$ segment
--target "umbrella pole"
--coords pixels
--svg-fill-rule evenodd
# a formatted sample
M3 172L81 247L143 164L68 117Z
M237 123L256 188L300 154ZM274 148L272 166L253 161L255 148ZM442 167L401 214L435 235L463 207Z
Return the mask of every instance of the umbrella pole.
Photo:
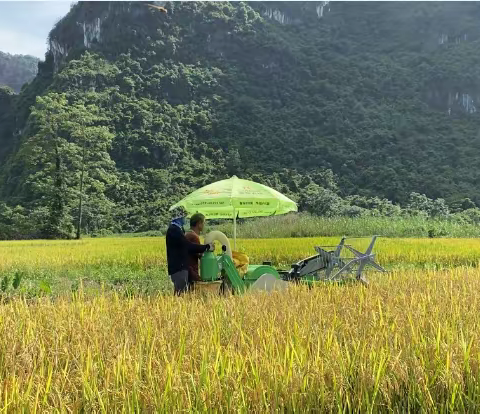
M234 241L234 250L236 250L236 212L234 208L233 213L234 213L233 218L233 225Z

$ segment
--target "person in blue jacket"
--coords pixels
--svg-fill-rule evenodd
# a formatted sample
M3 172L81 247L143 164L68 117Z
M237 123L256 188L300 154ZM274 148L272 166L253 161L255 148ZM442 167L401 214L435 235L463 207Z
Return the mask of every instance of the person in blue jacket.
M166 242L168 269L168 273L174 285L174 295L180 295L184 293L188 290L188 275L189 255L195 253L203 253L208 250L213 250L213 246L209 244L202 245L190 242L186 237L184 228L185 220L187 213L185 209L181 207L172 211L172 220L167 230L166 237Z

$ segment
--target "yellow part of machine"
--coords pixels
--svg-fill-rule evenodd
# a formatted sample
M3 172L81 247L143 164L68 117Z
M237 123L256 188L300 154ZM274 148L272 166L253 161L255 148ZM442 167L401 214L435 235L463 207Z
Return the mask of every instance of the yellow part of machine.
M243 277L246 273L248 269L249 261L249 259L247 255L243 253L235 251L232 251L232 259L237 270L240 276Z

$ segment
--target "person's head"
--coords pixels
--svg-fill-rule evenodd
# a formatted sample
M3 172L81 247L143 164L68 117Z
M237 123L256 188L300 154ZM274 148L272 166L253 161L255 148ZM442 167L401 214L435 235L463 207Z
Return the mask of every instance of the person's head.
M205 217L203 214L199 213L195 213L190 219L190 225L191 229L196 231L197 233L201 233L203 230L205 222Z
M188 213L187 212L184 207L179 206L172 210L172 222L174 222L183 226L185 223L185 217L186 219Z

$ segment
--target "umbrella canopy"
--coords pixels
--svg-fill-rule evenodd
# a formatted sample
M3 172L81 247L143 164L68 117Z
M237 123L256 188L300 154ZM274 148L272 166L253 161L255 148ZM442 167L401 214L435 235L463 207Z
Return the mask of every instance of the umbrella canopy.
M201 213L208 219L233 218L234 222L234 244L236 244L236 218L242 218L266 216L285 214L294 211L298 211L296 203L287 197L275 190L262 184L232 176L230 179L218 181L196 190L171 207L170 210L180 206L184 207L190 215L198 212Z

